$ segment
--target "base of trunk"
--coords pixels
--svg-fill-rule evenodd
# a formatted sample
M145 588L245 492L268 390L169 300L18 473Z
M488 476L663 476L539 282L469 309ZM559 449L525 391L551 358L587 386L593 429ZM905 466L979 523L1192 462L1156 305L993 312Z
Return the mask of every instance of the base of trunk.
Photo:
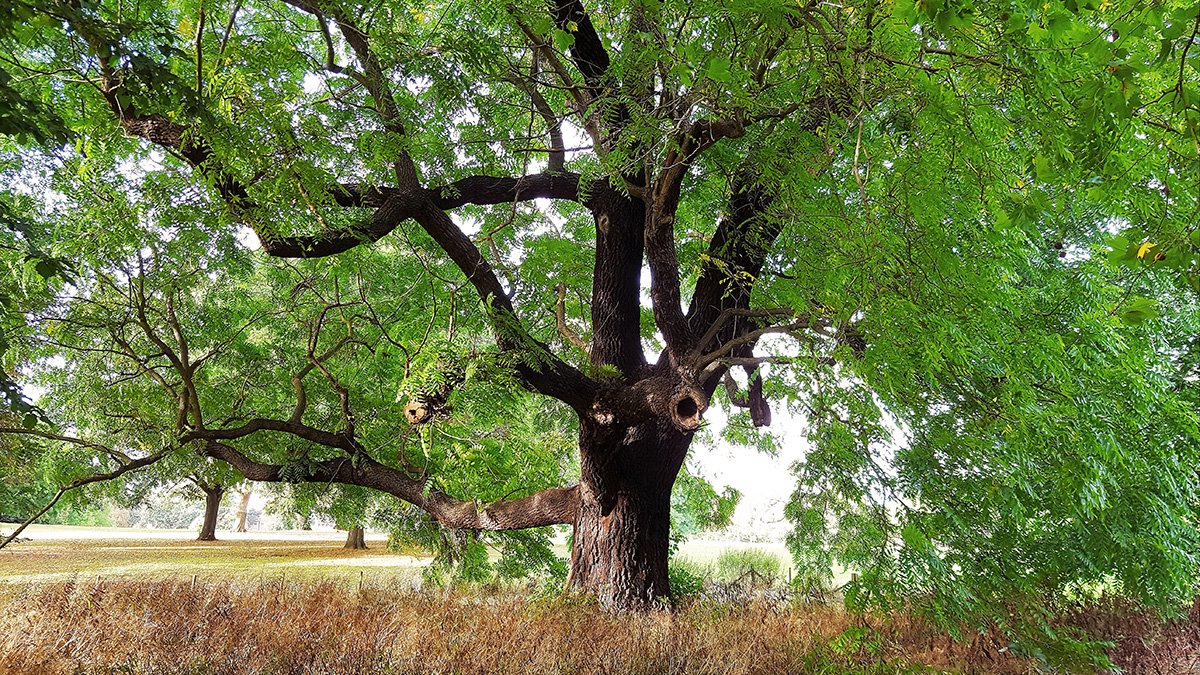
M197 539L199 541L216 541L216 529L220 506L224 493L224 489L215 489L213 490L205 490L205 510L203 523Z
M365 532L363 527L360 526L351 528L348 532L347 538L344 549L363 550L368 548L365 542Z
M604 609L637 611L653 608L670 599L670 585L668 571L669 543L669 493L664 495L620 495L606 514L597 503L582 505L573 543L569 587L596 597Z
M661 417L627 429L617 430L585 423L581 426L581 477L579 489L580 504L575 527L568 586L597 598L603 608L612 611L641 611L660 606L671 597L668 570L671 492L693 434L679 431L670 419Z

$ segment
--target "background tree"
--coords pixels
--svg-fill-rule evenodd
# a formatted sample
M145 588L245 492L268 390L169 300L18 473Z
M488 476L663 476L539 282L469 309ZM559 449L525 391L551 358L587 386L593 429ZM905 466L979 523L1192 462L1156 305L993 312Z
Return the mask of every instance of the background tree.
M216 532L220 508L227 494L242 478L225 465L213 465L213 470L205 472L194 472L188 476L188 480L202 493L204 501L204 510L197 541L217 541Z
M235 532L241 533L248 532L249 507L253 492L252 484L243 483L235 490L238 497L238 507L236 513L236 523L234 529Z
M833 558L867 570L859 599L887 601L915 591L945 617L1005 616L1006 595L1038 596L1102 582L1162 604L1194 590L1196 411L1168 378L1161 352L1176 349L1193 320L1152 281L1164 268L1195 280L1196 140L1200 114L1194 48L1200 20L1196 7L1166 3L1012 2L993 3L591 2L366 3L302 0L225 3L161 2L22 2L29 19L3 38L23 96L61 113L78 146L60 151L62 166L94 171L145 215L174 214L163 226L178 237L248 227L271 257L374 260L360 282L410 288L436 277L431 294L367 322L396 355L418 338L392 339L391 326L437 324L445 349L422 349L423 361L372 359L351 378L321 364L351 330L325 332L347 295L324 296L309 306L307 357L276 373L321 376L333 397L326 411L307 404L307 384L273 387L296 397L213 413L178 348L160 349L176 372L181 442L230 464L251 480L347 484L388 492L447 527L480 532L570 523L574 528L570 583L612 607L639 607L666 593L671 491L709 405L739 405L755 426L770 421L769 397L807 417L818 449L800 468L794 549L820 576ZM473 459L426 424L441 417L489 433L499 414L471 415L483 392L508 402L505 429L534 425L578 435L579 483L573 486L486 492ZM351 394L350 382L388 382L413 398L405 413L428 446L455 449L424 464L382 457L367 428L397 429L396 400ZM57 229L61 256L112 235L76 223ZM303 462L248 448L266 436L304 447ZM490 460L531 446L502 439L477 445ZM544 400L499 391L518 383ZM140 163L146 178L130 182L122 171ZM12 151L17 173L38 169Z

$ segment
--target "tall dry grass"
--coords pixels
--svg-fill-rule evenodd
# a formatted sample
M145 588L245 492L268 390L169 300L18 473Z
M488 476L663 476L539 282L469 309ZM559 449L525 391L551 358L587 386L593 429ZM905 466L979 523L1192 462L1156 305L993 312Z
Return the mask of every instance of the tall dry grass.
M1015 673L1032 671L1031 664L1008 658L995 640L985 635L967 644L956 644L918 621L900 617L856 619L840 609L825 605L695 604L677 611L638 615L609 615L578 599L533 600L512 592L415 592L403 586L354 588L327 582L179 581L84 581L0 588L0 673L340 673L467 674L482 673L647 674L979 672ZM1122 664L1133 672L1177 672L1179 647L1200 634L1200 616L1176 625L1138 623L1138 614L1127 607L1073 617L1119 642L1113 656L1135 658ZM1148 646L1143 637L1166 630L1168 653Z
M512 593L444 592L418 593L399 587L348 588L328 583L280 585L276 582L100 581L89 580L10 589L0 598L0 673L456 673L593 673L666 674L902 672L921 664L939 669L1023 672L1027 667L975 646L956 647L918 623L900 620L866 629L840 609L819 605L782 607L751 603L741 606L697 604L679 611L639 615L609 615L581 601L534 600Z

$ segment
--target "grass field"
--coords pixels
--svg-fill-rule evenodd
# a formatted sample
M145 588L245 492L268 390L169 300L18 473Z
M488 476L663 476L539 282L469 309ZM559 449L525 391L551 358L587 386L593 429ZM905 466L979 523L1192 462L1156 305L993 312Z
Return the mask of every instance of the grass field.
M342 532L312 532L224 535L224 542L199 543L190 532L50 527L34 527L27 541L0 551L0 673L380 673L427 674L494 673L696 673L703 674L768 673L1032 672L1035 664L1012 657L998 636L986 631L959 643L912 616L851 615L837 605L802 600L718 602L701 598L649 615L612 615L599 610L585 598L493 588L420 588L417 582L425 557L388 553L379 537L369 538L370 551L344 550ZM1116 643L1111 655L1130 673L1200 673L1200 609L1186 620L1164 623L1133 609L1116 606L1087 611L1068 620ZM723 548L709 541L683 553L704 564L713 561Z
M661 674L981 672L1025 673L1028 665L976 644L956 645L918 622L899 620L869 628L839 609L831 606L779 607L761 603L732 606L693 605L674 612L661 611L639 616L605 614L583 598L534 599L515 593L454 590L416 593L400 584L368 584L359 590L326 581L298 581L281 589L272 582L238 581L202 582L122 579L110 581L50 582L0 594L0 673L354 673L453 674L602 673Z
M385 534L367 533L368 551L343 550L345 533L333 531L289 531L234 533L218 532L219 542L196 542L194 531L35 525L22 532L23 543L0 550L0 582L59 581L81 576L157 578L196 575L215 577L300 576L306 578L343 578L365 576L407 579L415 577L417 569L428 562L428 556L394 554L385 550ZM678 555L703 565L713 565L724 550L761 549L779 558L786 574L789 557L784 545L776 543L750 543L698 539L682 543ZM559 554L569 555L564 544Z
M427 558L386 552L382 535L368 536L368 551L344 550L344 532L319 532L221 533L219 542L198 542L190 531L56 526L32 526L22 536L28 541L0 550L0 582L13 583L60 581L77 577L124 578L172 578L196 576L211 579L235 577L251 578L289 576L308 579L358 579L360 573L389 578L416 578L415 570L427 562Z

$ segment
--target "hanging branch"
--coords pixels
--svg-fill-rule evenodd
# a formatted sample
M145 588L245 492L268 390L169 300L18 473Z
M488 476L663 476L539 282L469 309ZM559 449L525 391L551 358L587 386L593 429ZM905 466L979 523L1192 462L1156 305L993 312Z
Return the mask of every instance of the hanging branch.
M59 488L53 498L36 513L24 522L0 543L0 549L4 548L13 541L29 526L55 506L66 493L75 489L94 483L113 480L129 472L141 469L151 465L161 460L174 450L176 446L172 446L143 458L129 461L111 472L93 475L77 479L66 485ZM0 428L0 433L14 433L18 430ZM84 446L99 447L92 443L80 442ZM62 439L66 440L79 440L77 439Z

